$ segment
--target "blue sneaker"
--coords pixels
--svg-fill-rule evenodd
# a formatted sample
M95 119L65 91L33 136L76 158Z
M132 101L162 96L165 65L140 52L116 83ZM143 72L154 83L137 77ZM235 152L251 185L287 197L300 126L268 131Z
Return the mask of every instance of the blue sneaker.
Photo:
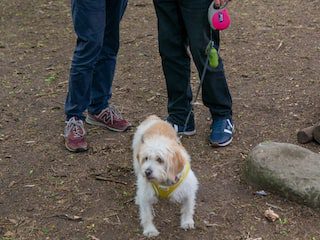
M210 142L212 145L213 146L217 147L221 147L229 145L232 142L234 130L234 126L231 119L217 119L213 121L212 126L212 130L210 136Z
M187 125L186 129L184 129L184 125L178 125L171 122L167 119L166 121L172 125L172 126L179 135L182 135L191 136L196 134L195 126L193 125Z

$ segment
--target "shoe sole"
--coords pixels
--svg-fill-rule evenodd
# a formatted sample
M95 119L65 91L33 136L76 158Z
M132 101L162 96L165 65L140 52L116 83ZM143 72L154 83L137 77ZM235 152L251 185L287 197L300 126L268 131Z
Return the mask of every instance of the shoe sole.
M209 138L211 146L214 147L224 147L228 145L232 142L233 138L232 136L231 139L224 143L220 143L212 142ZM236 133L235 132L235 128L233 124L233 127L232 134Z
M122 130L123 129L118 129L110 127L105 124L95 120L89 116L87 116L85 120L86 122L87 123L91 125L100 126L108 129L112 131L119 132L123 132L127 130L130 126L129 126Z
M188 136L192 136L196 134L196 130L192 131L184 132L179 132L176 134L181 135Z
M174 124L166 119L164 120L169 123L174 129L178 135L191 136L195 135L196 134L196 130L191 131L179 132L178 132L176 127L175 126L179 127L178 126L177 124Z
M81 148L73 149L69 147L68 146L65 142L65 146L67 150L74 153L83 152L87 151L88 150L88 146L87 148Z
M232 142L233 138L231 138L231 139L224 143L218 143L210 141L212 147L224 147L228 145Z

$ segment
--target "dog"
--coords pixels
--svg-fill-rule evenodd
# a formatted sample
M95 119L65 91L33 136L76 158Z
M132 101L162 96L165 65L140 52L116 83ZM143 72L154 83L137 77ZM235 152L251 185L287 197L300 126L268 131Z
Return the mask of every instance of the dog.
M143 234L148 237L153 237L159 235L159 232L154 225L153 220L153 204L157 203L158 199L166 198L173 202L181 203L181 214L180 225L183 230L194 229L194 222L193 218L196 198L196 194L198 189L198 181L194 173L190 167L191 158L181 143L177 134L173 127L167 122L162 120L155 115L151 115L138 126L133 138L132 148L133 152L133 165L135 174L137 178L137 188L135 202L139 207L141 224L143 228Z

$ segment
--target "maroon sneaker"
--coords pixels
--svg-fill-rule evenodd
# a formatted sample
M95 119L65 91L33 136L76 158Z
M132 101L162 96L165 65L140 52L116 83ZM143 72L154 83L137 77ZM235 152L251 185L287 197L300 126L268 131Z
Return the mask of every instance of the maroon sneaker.
M128 121L124 119L121 115L113 106L109 106L100 112L100 114L95 115L88 113L86 118L86 122L89 124L106 127L110 130L119 132L123 132L128 129L131 125Z
M65 142L65 146L69 151L74 152L82 152L88 150L88 145L85 139L85 133L86 133L84 128L83 121L79 120L75 117L73 117L68 120L70 121L66 121L65 133L64 134Z

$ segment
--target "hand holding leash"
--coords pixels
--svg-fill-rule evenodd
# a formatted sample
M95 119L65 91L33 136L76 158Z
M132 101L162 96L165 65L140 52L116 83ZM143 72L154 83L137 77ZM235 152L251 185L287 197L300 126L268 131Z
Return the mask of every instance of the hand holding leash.
M230 0L214 0L215 9L216 8L218 8L223 7L228 4L229 1L232 1Z

